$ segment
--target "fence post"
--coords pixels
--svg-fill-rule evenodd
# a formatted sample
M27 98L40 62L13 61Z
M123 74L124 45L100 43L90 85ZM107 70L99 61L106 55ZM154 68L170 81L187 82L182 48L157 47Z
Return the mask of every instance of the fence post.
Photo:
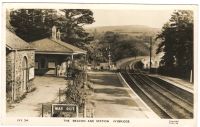
M86 118L86 99L84 99L84 103L83 112L83 117Z
M194 82L193 81L193 73L191 69L190 74L190 83Z
M51 107L51 117L53 117L52 112L52 104Z
M85 115L85 100L83 98L83 119Z
M42 114L41 112L43 118L43 103L42 105Z
M92 108L92 118L94 118L94 108Z
M60 102L60 87L59 89L59 104Z

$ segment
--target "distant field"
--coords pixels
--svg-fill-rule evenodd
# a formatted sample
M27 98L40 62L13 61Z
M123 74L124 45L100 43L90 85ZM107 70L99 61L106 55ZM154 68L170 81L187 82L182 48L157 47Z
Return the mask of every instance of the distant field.
M126 25L124 26L110 26L94 27L86 28L86 31L91 32L97 31L95 32L99 33L103 33L109 31L121 33L132 34L148 34L153 35L159 32L161 30L157 28L152 28L147 26L139 25Z

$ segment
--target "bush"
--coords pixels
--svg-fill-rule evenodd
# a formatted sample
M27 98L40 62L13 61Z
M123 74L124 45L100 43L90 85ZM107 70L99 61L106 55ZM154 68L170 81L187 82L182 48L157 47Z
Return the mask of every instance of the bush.
M143 61L139 61L135 63L137 64L134 65L134 68L139 69L143 69L144 65L142 62Z

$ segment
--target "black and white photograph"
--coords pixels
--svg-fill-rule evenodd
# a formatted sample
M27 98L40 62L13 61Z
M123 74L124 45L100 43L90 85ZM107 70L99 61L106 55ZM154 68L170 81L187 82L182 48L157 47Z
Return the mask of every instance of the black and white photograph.
M131 124L135 120L167 120L167 126L179 127L183 119L189 121L189 125L185 124L185 127L194 127L196 116L196 108L197 85L195 81L196 77L196 45L197 41L195 33L197 21L196 20L197 7L194 5L125 5L114 5L94 4L90 6L71 4L41 4L38 7L36 3L32 4L33 5L24 3L23 6L13 3L9 3L4 6L3 18L4 22L3 29L4 33L5 67L5 119L9 119L20 118L27 118L27 121L32 121L28 118L53 119L64 119L64 121L71 121L74 125L79 122L78 124L91 122L101 124L111 123L127 124Z

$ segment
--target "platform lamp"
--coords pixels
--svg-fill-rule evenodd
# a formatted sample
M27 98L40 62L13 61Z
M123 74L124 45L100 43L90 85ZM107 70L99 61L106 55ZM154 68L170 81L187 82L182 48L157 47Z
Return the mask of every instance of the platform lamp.
M111 47L109 43L108 50L106 47L106 51L108 51L108 64L110 70L111 68L111 50L110 52Z
M152 62L152 37L150 35L149 40L150 48L149 46L150 58L150 64L149 73L151 73L151 68L152 64L151 60Z

